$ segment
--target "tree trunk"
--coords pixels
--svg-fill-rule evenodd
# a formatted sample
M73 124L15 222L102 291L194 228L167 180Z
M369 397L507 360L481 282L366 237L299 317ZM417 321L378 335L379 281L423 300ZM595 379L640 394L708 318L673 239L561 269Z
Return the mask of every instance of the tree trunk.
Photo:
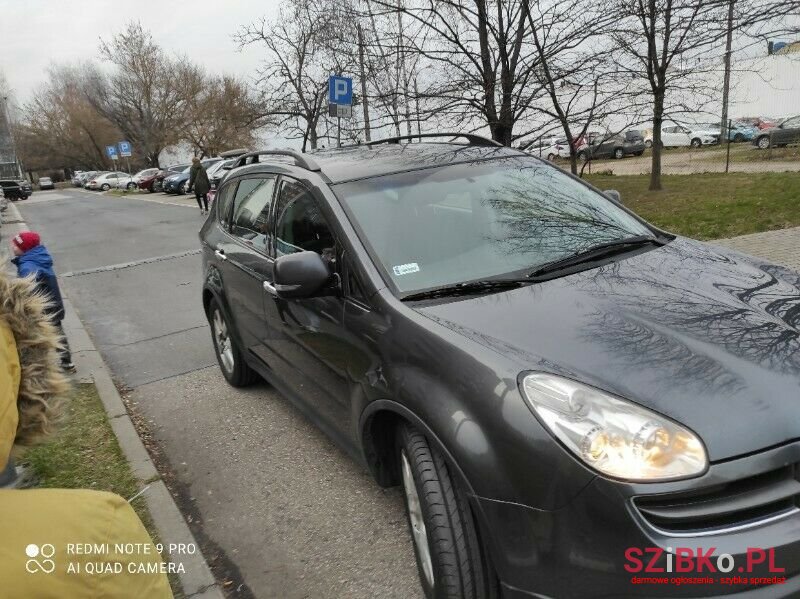
M653 132L651 174L649 188L652 191L657 191L662 189L661 174L662 143L661 138L661 129L663 121L663 112L665 91L660 88L654 95Z

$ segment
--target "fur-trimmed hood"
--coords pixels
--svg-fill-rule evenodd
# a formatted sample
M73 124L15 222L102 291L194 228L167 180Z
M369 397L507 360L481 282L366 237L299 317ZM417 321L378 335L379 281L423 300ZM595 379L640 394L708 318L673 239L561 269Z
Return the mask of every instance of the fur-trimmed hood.
M50 432L58 413L59 399L69 390L69 383L60 370L56 353L61 339L46 312L48 303L37 290L33 277L19 278L9 273L10 264L4 259L0 259L0 318L10 329L14 337L21 365L19 390L17 401L19 419L14 442L18 445L29 445Z

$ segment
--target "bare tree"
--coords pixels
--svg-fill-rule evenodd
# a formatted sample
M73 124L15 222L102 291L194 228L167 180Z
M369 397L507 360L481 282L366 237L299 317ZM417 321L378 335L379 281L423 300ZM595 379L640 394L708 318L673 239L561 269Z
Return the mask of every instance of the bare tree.
M122 135L118 128L96 110L87 98L81 85L87 66L66 66L62 65L49 68L47 82L33 96L23 109L21 121L16 130L19 153L28 170L39 170L68 167L107 168L107 160L104 153L104 147L109 144L117 144Z
M249 148L255 145L255 132L266 124L257 99L249 88L246 83L230 76L225 75L218 77L204 78L203 89L192 99L186 125L182 130L183 137L201 157L217 155L222 151L242 147Z
M608 8L619 18L612 36L618 48L620 70L629 73L631 86L640 85L652 98L653 148L650 190L661 190L661 128L666 114L696 110L718 95L717 78L725 45L723 41L730 30L744 38L760 38L773 32L785 30L789 17L800 13L800 2L796 0L742 0L737 3L732 18L728 18L730 0L613 0Z
M98 111L118 127L138 151L142 152L148 165L157 167L161 150L180 139L190 113L192 99L201 92L203 79L201 71L187 60L171 60L140 23L130 23L123 32L112 37L110 41L101 43L100 56L115 67L109 76L96 68L86 80L86 96Z
M577 0L567 3L550 0L524 0L530 25L530 34L526 42L532 45L539 65L534 71L535 80L544 90L546 98L533 107L548 119L543 123L535 122L532 131L541 137L542 132L552 131L551 122L559 127L565 136L570 152L570 166L573 173L578 173L578 141L585 138L590 128L615 117L617 131L637 120L636 112L630 109L635 103L625 89L626 82L621 81L616 66L608 59L614 48L607 34L616 19L602 5L590 0Z
M404 40L406 50L424 58L431 72L419 93L429 106L429 112L438 118L456 124L461 128L472 124L476 128L488 126L493 139L507 146L519 137L514 130L515 125L526 117L543 91L533 74L538 65L537 55L525 41L529 33L527 3L522 0L500 0L490 3L486 0L411 0L405 5L398 5L395 0L372 0L386 10L396 10L426 29L428 34L417 40Z
M320 120L327 112L328 77L332 74L339 74L351 69L349 53L338 53L332 50L330 41L336 38L336 21L333 14L311 0L289 0L281 9L276 19L272 23L263 18L240 29L235 38L240 47L257 44L267 49L264 64L258 74L258 84L263 91L263 100L266 106L264 114L273 117L277 126L287 128L291 136L302 139L304 151L309 144L312 150L317 147Z

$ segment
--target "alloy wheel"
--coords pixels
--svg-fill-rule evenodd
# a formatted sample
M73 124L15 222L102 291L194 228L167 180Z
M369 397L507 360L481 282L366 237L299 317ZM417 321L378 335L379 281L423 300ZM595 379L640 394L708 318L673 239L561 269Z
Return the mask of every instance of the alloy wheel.
M430 548L419 496L408 459L403 449L401 456L403 483L413 540L425 578L430 587L434 588L434 580L433 567Z
M227 373L232 373L234 366L234 359L232 343L225 321L219 309L215 309L212 321L212 325L214 330L214 337L216 342L218 355L223 366Z
M770 146L770 141L768 137L765 136L758 139L758 147L761 149L768 149Z

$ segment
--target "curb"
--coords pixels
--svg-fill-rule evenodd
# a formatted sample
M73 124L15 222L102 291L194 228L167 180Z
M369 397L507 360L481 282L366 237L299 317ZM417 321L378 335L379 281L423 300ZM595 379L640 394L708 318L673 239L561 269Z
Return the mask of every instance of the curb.
M75 377L78 382L94 383L119 444L140 485L144 490L143 495L151 516L163 543L190 544L197 548L194 554L181 553L180 558L186 572L178 575L185 597L199 599L225 599L223 594L212 573L198 543L184 519L177 505L160 476L145 447L138 435L115 385L110 372L68 297L64 294L65 318L62 325L69 342L77 372ZM6 212L9 218L3 222L11 225L6 234L13 235L28 228L17 207L10 203Z

